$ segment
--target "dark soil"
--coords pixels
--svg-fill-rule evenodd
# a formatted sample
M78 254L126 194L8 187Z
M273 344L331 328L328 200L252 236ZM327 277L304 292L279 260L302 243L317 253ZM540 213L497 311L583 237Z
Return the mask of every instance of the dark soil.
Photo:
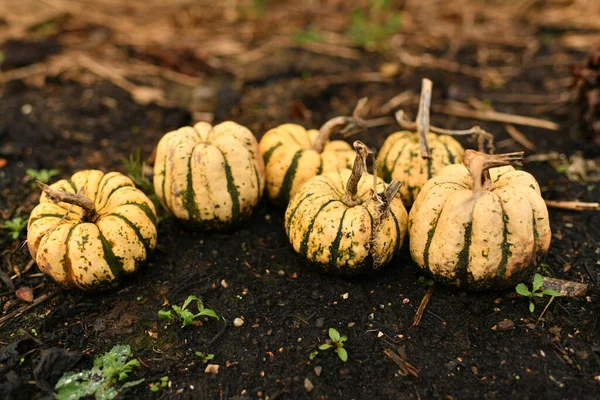
M511 291L468 293L437 286L419 327L411 328L415 312L427 288L417 282L421 274L406 249L378 274L349 280L323 274L303 262L290 247L283 228L283 211L263 200L250 220L235 231L226 233L190 232L168 217L159 223L159 246L143 270L112 291L94 294L62 290L56 297L5 323L0 330L0 380L3 398L39 398L46 395L59 375L55 369L52 383L33 373L46 349L63 348L85 355L74 368L89 368L94 357L119 344L129 344L144 366L134 375L147 381L122 393L123 398L267 398L393 399L404 398L503 398L593 399L600 389L599 267L600 213L550 210L553 239L543 274L590 284L587 298L556 298L538 323L537 319L549 298L538 299L534 313L529 313L527 300ZM121 160L140 148L144 158L149 156L163 133L192 122L187 111L135 104L128 93L104 80L87 86L61 75L48 77L41 88L17 80L5 86L0 102L0 156L8 162L0 170L0 223L19 215L26 217L36 203L40 190L31 188L24 169L58 169L62 178L84 168L125 171ZM481 90L476 79L432 70L408 71L386 83L347 83L312 87L303 85L307 71L314 79L325 72L350 72L362 65L377 65L376 57L366 52L362 60L341 62L299 50L273 56L273 65L239 89L223 84L216 112L218 119L233 119L250 127L260 137L268 127L291 121L317 126L336 114L348 114L359 97L367 95L379 105L408 87L418 92L422 76L434 80L434 99L464 99L506 93L544 94L544 79L566 77L569 71L544 68L525 70L501 89ZM574 104L537 114L532 106L498 104L496 110L548 118L562 125L558 132L519 127L538 147L538 152L558 151L569 155L582 148L588 157L599 156L599 148L576 140L570 128L576 126ZM0 240L3 257L0 303L9 311L25 305L12 294L21 286L35 287L36 296L51 292L57 285L39 275L10 279L14 266L24 267L30 259L26 249L3 233ZM539 181L546 199L599 201L600 187L572 182L545 163L537 162L524 165ZM157 318L157 311L184 300L190 294L199 296L224 319L182 329ZM456 119L434 114L431 122L441 127L466 128L476 123L497 134L498 151L520 150L499 124ZM323 351L311 362L308 355L327 338L330 326L347 335L348 362L342 363L333 351ZM392 349L418 370L418 377L407 375L383 353L385 349ZM371 129L362 139L377 149L393 126ZM217 375L204 374L205 365L194 353L213 353L220 369ZM171 387L152 394L147 385L168 375ZM310 122L298 118L299 103L314 113ZM503 331L496 326L507 318L514 323L514 330ZM61 373L73 368L74 362L56 364ZM315 387L309 394L303 385L307 377ZM237 329L231 322L239 316L246 321ZM315 375L316 366L323 367L320 376ZM466 63L473 55L461 54Z

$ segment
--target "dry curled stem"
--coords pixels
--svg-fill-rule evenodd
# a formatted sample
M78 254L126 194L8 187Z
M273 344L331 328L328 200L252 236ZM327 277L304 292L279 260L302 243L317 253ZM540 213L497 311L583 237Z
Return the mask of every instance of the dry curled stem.
M487 154L469 149L465 151L463 158L463 162L470 170L473 181L473 191L477 193L483 190L492 190L494 187L493 183L490 178L488 170L491 168L509 165L518 166L522 165L524 152L517 152L494 155Z
M353 112L352 116L341 116L335 117L327 121L319 130L319 134L313 144L312 149L320 153L323 151L325 144L335 132L339 132L344 137L348 137L365 131L369 124L362 118L366 115L367 109L366 104L368 99L366 97L359 100Z
M37 181L38 186L42 189L49 199L56 203L62 202L77 206L79 206L82 210L82 220L88 222L95 221L98 215L93 201L85 196L81 194L70 193L62 190L55 189L39 181Z
M416 120L416 126L419 137L419 141L422 159L427 159L431 157L428 141L428 135L430 128L430 111L432 91L432 81L425 78L422 81L421 95L420 98L419 107Z
M358 196L358 185L363 174L367 174L367 157L374 153L365 144L357 140L353 144L357 154L353 166L352 172L348 180L346 187L346 191L342 197L341 201L348 206L352 207L361 203L361 201Z
M429 125L429 131L440 135L457 136L471 136L476 140L479 152L488 152L491 154L495 153L494 139L493 135L489 132L486 131L479 126L473 126L472 128L465 130L452 130L440 128L435 126ZM398 110L395 114L395 118L398 124L401 128L413 131L417 129L417 123L407 119L406 114L403 110Z

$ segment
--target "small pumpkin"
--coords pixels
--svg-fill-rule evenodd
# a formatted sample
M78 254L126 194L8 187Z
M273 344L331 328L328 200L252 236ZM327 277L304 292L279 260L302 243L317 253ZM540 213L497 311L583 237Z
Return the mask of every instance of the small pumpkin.
M460 287L473 289L506 288L525 280L542 261L549 248L551 237L547 208L541 196L539 186L534 177L526 172L515 169L508 164L520 165L523 153L510 153L498 155L489 155L466 149L463 160L466 166L458 164L447 167L425 184L410 212L409 219L410 249L412 257L417 264L439 281Z
M157 218L154 206L145 194L135 187L131 179L117 172L104 173L97 170L84 170L76 173L69 179L59 181L50 186L41 184L44 191L37 206L33 209L28 224L27 242L30 253L42 272L52 277L61 285L86 290L97 290L115 287L122 276L136 271L156 246L157 234L156 226Z
M264 167L256 139L250 130L234 122L228 121L214 126L202 121L191 127L184 127L164 135L158 143L154 168L154 185L156 194L161 202L175 217L205 229L223 229L239 223L248 218L260 199L264 188Z
M388 182L394 179L404 183L399 191L406 207L410 207L416 198L423 185L430 179L435 176L445 167L460 161L464 150L458 141L447 135L439 135L430 132L429 119L429 109L432 84L430 80L424 78L422 89L421 100L416 124L417 132L406 130L396 132L388 136L380 149L378 175ZM402 120L403 113L399 112L396 117L401 125L405 125Z
M344 137L366 130L366 122L360 117L364 110L366 99L361 99L355 109L352 117L338 116L328 121L318 130L312 129L308 130L297 124L283 124L266 132L260 141L260 150L263 155L266 171L266 187L269 198L277 205L286 207L290 200L307 180L314 176L347 168L351 168L355 155L353 148L347 142L340 140L329 141L333 133L339 131Z
M372 269L376 269L388 262L401 248L407 229L407 213L400 198L396 194L401 183L394 181L388 186L379 178L366 172L366 159L370 151L363 143L357 141L353 144L357 153L352 170L346 169L317 176L309 179L291 201L286 211L285 220L285 229L294 250L311 262L319 264L324 270L345 275L353 275Z

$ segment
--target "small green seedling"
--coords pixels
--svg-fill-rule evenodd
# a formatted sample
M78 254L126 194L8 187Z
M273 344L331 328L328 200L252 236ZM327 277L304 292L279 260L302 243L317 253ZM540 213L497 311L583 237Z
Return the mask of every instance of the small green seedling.
M28 223L28 220L25 220L21 217L16 217L11 220L5 222L0 228L10 230L10 235L14 240L18 239L21 233Z
M205 353L197 351L196 353L195 351L196 356L197 356L205 363L206 363L214 359L214 354L209 353Z
M159 381L154 383L150 384L150 388L151 392L157 392L169 386L169 380L168 376L162 376Z
M123 165L127 171L127 175L132 179L136 186L146 193L154 193L153 185L149 178L146 176L147 164L141 158L140 148L138 148L134 153L130 154L128 158L122 160Z
M211 317L218 320L220 318L213 309L205 308L201 299L195 296L189 295L182 306L172 305L172 310L159 310L158 315L159 319L166 319L173 320L174 318L172 311L182 320L182 328L192 324L198 318L202 316ZM199 311L195 314L188 309L188 307L192 301L196 301L197 311Z
M525 283L518 284L515 289L518 294L525 297L529 297L529 309L532 314L535 310L535 306L532 300L536 297L542 297L546 295L550 296L559 297L563 295L551 289L543 289L543 277L539 274L535 274L533 281L531 292Z
M39 181L47 185L53 177L59 175L59 171L56 169L49 169L51 170L43 169L39 170L31 169L26 169L26 175L33 179L34 181L30 186L34 188L37 186L35 182L36 181Z
M401 13L395 10L390 0L370 0L367 13L358 8L352 11L352 22L348 30L348 34L351 40L354 45L366 48L372 48L378 45L394 34L399 30Z
M434 284L434 280L432 279L428 279L424 276L420 276L418 279L418 283L423 286L426 287L433 286Z
M92 396L98 399L105 399L110 400L116 397L123 389L143 383L144 379L126 382L117 387L117 383L128 378L134 367L140 367L140 362L136 359L129 359L132 357L130 346L126 345L118 345L113 347L110 351L96 358L91 369L78 372L71 371L64 374L55 386L55 398L59 400L69 400L87 398Z
M329 336L331 340L331 344L326 343L319 346L318 349L324 351L329 349L334 348L340 359L344 362L346 362L348 358L347 352L343 344L347 340L347 336L341 336L339 332L334 328L329 328ZM310 353L309 358L311 360L315 358L318 354L318 350L314 350L314 351Z

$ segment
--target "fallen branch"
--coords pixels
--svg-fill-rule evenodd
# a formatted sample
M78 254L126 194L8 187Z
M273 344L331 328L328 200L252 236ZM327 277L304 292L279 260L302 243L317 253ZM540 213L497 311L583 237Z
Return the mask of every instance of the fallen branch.
M434 291L434 287L432 284L428 289L420 304L418 309L414 317L412 327L416 327L420 324L422 316Z
M600 203L596 202L567 201L544 200L547 206L548 207L562 209L576 211L596 210L600 210Z
M45 293L45 294L35 299L33 302L22 307L1 318L0 319L0 327L2 326L11 319L18 316L27 311L35 307L52 298L58 294L60 290L60 288L49 293Z
M589 285L555 278L545 277L543 279L543 287L546 289L550 289L554 290L558 292L563 296L568 297L583 297L586 293Z
M443 105L433 105L433 111L440 112L449 115L460 117L477 119L481 120L507 123L534 127L551 130L559 130L559 125L551 121L530 117L487 110L474 110L466 108L461 108L453 106Z

